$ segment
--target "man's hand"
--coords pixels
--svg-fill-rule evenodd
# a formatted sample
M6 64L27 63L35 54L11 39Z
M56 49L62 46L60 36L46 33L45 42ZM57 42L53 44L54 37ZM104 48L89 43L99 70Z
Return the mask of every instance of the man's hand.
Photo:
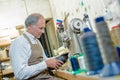
M56 70L59 69L60 66L62 66L63 62L54 58L49 58L45 61L46 63L48 68L51 68Z

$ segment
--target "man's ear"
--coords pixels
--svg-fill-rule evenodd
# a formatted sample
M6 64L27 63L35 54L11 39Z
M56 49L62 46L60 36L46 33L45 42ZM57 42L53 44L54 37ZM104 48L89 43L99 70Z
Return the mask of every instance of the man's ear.
M28 28L30 31L32 29L32 25L29 25Z

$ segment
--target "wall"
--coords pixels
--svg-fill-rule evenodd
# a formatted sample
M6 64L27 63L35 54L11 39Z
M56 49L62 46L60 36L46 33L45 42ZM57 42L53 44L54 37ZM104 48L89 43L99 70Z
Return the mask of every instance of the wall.
M108 24L110 30L113 24L116 25L119 23L120 23L119 12L120 14L120 8L118 2L118 0L49 0L50 2L52 12L54 21L54 24L56 28L56 35L57 33L57 29L56 20L58 19L62 19L64 22L65 23L64 28L67 30L69 28L69 24L71 20L71 19L76 18L76 17L81 19L82 21L84 17L84 15L85 13L89 15L90 22L94 31L96 32L95 28L93 27L95 27L95 23L94 21L96 17L101 16L106 16L107 13L107 16L110 15L109 17L111 17L112 15L113 19L111 20L106 20L109 25ZM70 49L72 53L79 53L81 52L77 50L79 50L78 47L79 49L78 45L76 48L76 44L78 44L79 43L75 42L76 39L70 35L71 36L70 43ZM64 21L66 16L68 15L66 14L69 14L68 19L67 17L66 21ZM57 35L58 39L59 45L60 43L59 38L59 34L58 37ZM61 46L62 45L58 46L61 47ZM107 10L108 12L105 11ZM88 22L87 24L89 24ZM72 31L71 32L72 34Z
M109 21L108 23L111 30L111 27L116 26L114 25L120 24L120 14L119 16L120 12L120 0L106 0L104 1L107 8L108 8L109 12L111 12L112 17L113 17L112 21Z
M49 0L51 5L53 17L54 17L54 23L56 19L64 19L65 15L65 14L69 13L70 14L68 20L71 20L71 18L78 17L81 19L83 19L83 14L86 13L89 15L92 26L94 29L95 24L94 26L94 19L99 16L104 16L106 13L106 6L108 10L108 11L112 12L113 17L117 16L119 19L119 16L118 16L120 12L119 6L120 4L119 5L118 1L120 2L120 0L53 0ZM117 21L116 25L118 23Z
M10 33L11 31L12 33L11 29L14 32L15 27L19 25L24 25L24 21L27 16L32 13L37 12L42 14L45 18L45 19L52 18L52 16L50 8L49 1L47 0L0 0L0 30L1 30L4 32L0 34L11 34L6 32L9 32L5 30L10 30ZM3 31L4 30L6 31Z

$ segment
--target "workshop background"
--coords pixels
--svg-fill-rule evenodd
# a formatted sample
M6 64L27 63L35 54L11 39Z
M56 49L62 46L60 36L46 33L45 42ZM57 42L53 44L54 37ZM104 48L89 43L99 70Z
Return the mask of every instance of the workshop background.
M47 56L50 57L56 56L61 54L65 52L69 52L68 58L66 64L63 65L59 70L55 72L57 77L58 76L64 78L68 80L120 80L120 25L120 0L0 0L0 80L15 80L14 73L13 74L12 68L9 57L9 47L12 41L23 33L26 29L24 23L25 19L29 14L34 13L38 13L42 14L45 18L46 22L46 25L45 32L39 40L40 40L44 48L44 50Z

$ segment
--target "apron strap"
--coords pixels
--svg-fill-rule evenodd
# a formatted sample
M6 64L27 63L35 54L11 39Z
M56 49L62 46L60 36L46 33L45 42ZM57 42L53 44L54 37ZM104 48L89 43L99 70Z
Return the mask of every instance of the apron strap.
M23 35L27 40L30 44L31 46L32 44L32 43L28 37L24 32Z

